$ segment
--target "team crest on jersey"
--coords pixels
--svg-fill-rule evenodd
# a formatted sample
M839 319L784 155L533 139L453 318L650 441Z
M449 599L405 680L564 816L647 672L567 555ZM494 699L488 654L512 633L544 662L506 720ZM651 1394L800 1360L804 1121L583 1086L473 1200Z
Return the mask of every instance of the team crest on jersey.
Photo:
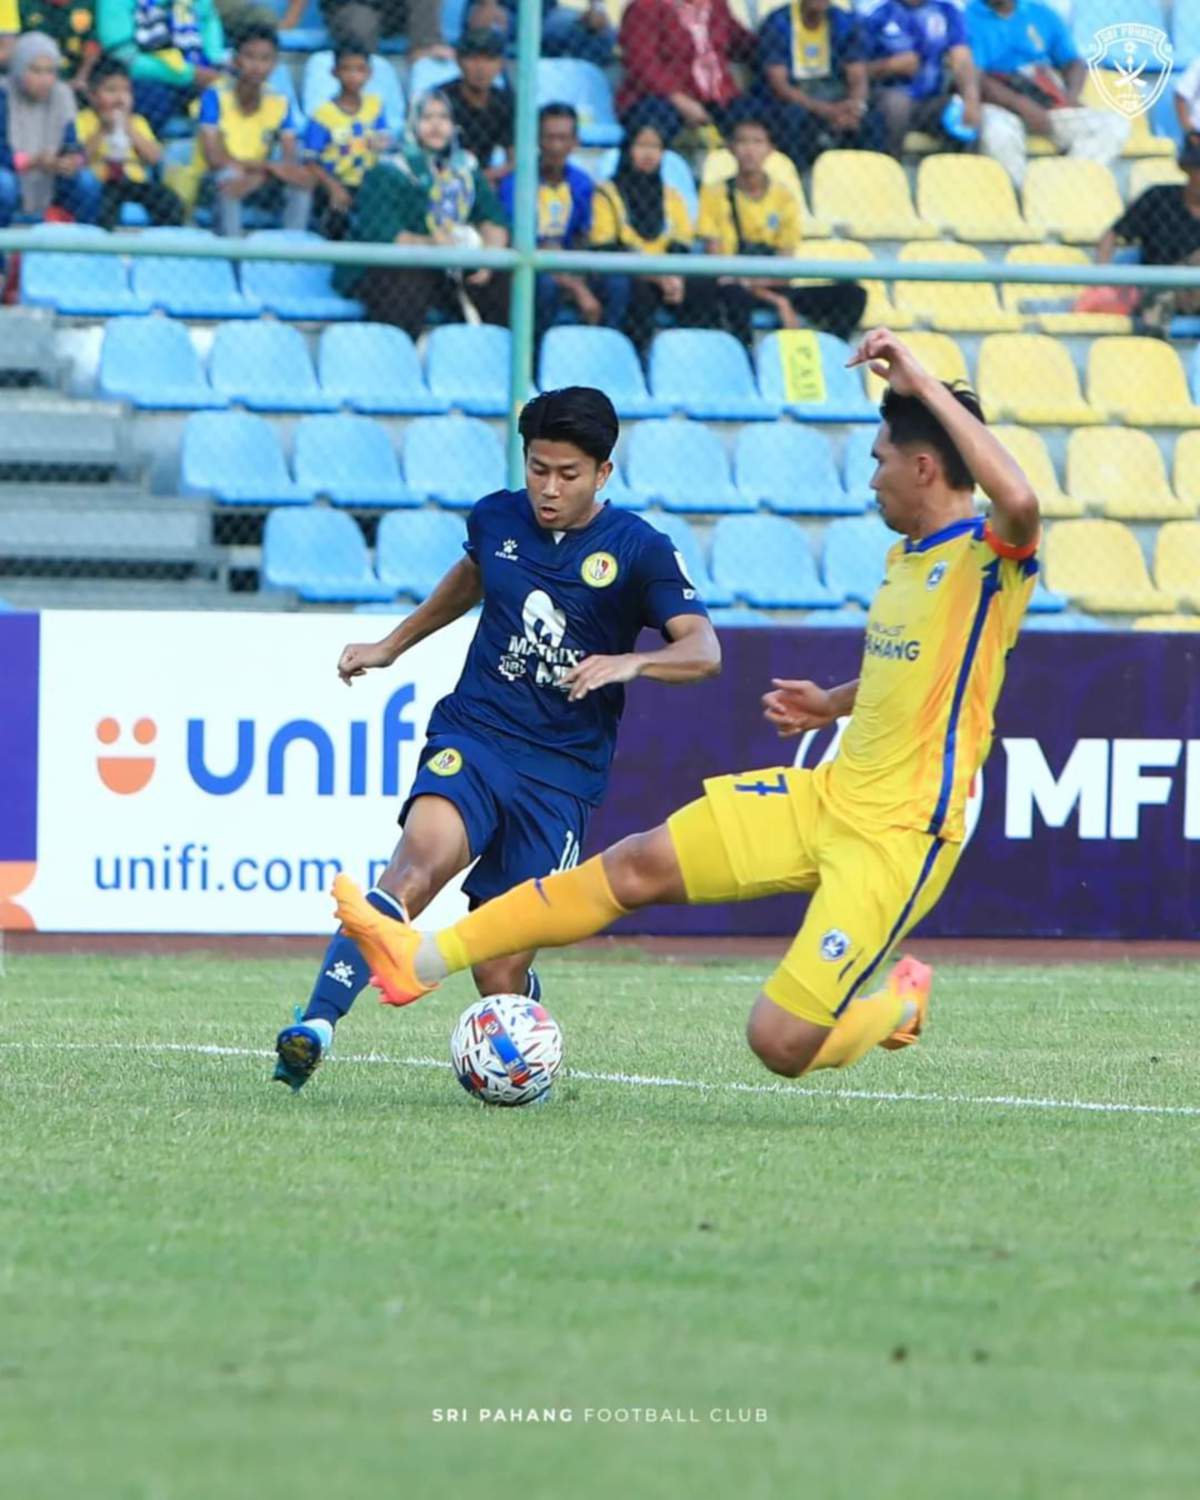
M928 574L925 585L927 590L932 590L936 588L944 578L947 566L945 562L938 562L933 567Z
M619 571L617 559L611 554L606 552L597 552L586 557L581 566L580 573L583 582L592 588L603 588L613 584Z
M447 748L437 753L426 762L427 768L438 776L449 777L460 771L463 764L462 754L455 748Z
M850 938L845 932L839 929L830 929L822 937L820 943L820 954L823 960L830 962L836 961L845 956L850 946Z

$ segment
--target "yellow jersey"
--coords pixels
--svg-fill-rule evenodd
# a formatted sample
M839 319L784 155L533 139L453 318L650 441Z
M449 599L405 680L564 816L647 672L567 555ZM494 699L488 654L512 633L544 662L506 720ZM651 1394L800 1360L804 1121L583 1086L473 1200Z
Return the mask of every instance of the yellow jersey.
M1035 543L1017 549L997 539L985 519L964 518L917 542L905 540L890 550L884 579L869 611L862 668L851 719L833 760L815 772L820 797L839 816L860 830L915 829L957 844L964 839L965 807L971 782L991 748L995 707L1003 680L1007 655L1014 644L1036 580Z
M269 160L282 136L295 133L296 127L288 98L264 85L257 107L251 112L244 111L238 101L235 81L224 80L202 92L199 103L198 120L201 127L219 130L226 151L236 160L253 162ZM202 168L205 164L199 136L196 137L195 160Z
M795 195L775 181L770 181L762 197L755 198L722 182L705 185L701 188L697 234L702 240L717 242L719 254L734 255L761 246L761 253L773 253L786 256L795 252L802 240L801 210ZM736 203L737 219L736 224L731 196Z
M630 221L624 199L614 183L606 181L597 184L593 197L591 239L592 247L619 245L622 249L649 254L665 254L673 243L690 248L693 237L693 230L687 207L681 194L672 186L664 184L663 197L664 224L662 233L654 239L645 239L638 234Z
M89 107L78 112L75 123L76 136L86 158L89 169L103 182L124 180L133 183L144 183L150 178L146 165L127 141L124 156L114 157L111 153L111 141L95 111ZM133 114L128 121L127 133L136 128L145 139L156 140L148 123L141 115Z
M304 136L304 146L307 153L347 187L355 188L360 185L364 176L377 162L390 137L390 128L382 98L377 94L365 93L358 110L352 113L346 111L333 100L328 100L315 109L309 119Z

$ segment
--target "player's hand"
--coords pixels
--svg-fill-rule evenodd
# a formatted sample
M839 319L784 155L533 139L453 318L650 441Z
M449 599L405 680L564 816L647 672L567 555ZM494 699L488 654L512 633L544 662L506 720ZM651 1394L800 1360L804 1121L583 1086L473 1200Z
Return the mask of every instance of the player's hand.
M792 680L772 679L773 690L763 695L764 715L776 728L781 737L789 737L808 730L823 728L834 722L837 716L829 692L808 680Z
M847 363L847 369L866 363L872 371L886 380L897 395L916 395L920 385L928 379L928 374L915 355L892 331L886 328L876 328L865 334L855 353Z
M630 682L640 674L642 662L638 655L630 653L616 656L595 655L587 657L563 675L562 686L567 689L568 702L581 701L590 691L610 685Z
M354 678L364 675L368 669L390 666L394 658L383 643L371 643L369 644L351 644L345 647L338 661L337 670L339 676L346 685L351 685Z

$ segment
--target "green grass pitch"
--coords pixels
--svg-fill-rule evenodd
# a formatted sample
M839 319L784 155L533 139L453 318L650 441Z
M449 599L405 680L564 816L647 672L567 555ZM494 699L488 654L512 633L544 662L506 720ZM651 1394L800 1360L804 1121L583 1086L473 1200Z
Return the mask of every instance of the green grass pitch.
M311 963L243 957L10 959L0 983L0 1492L17 1500L367 1500L496 1492L583 1500L613 1496L945 1500L1152 1500L1196 1495L1200 1465L1200 1099L1194 1086L1200 971L1180 965L1032 968L943 965L924 1045L778 1088L745 1049L741 1028L764 962L651 962L626 949L579 952L543 963L547 1003L566 1031L568 1069L545 1107L491 1111L468 1101L446 1069L402 1060L444 1059L451 1024L472 993L461 980L405 1012L383 1012L367 995L338 1036L341 1054L297 1097L269 1081L267 1049L312 975ZM554 1424L481 1421L480 1410L570 1410ZM611 1074L704 1081L709 1089L620 1081ZM434 1410L466 1409L466 1422L434 1421Z

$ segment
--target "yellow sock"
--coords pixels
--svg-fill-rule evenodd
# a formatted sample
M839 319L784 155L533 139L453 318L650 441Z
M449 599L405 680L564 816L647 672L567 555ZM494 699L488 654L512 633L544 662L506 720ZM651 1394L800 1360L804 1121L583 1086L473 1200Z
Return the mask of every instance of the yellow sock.
M805 1072L851 1066L899 1026L905 1010L905 1001L888 988L872 996L858 998L852 1001L835 1024L825 1041Z
M451 973L490 959L530 949L570 944L602 930L627 913L614 897L600 857L596 856L574 869L524 883L475 910L453 926L436 933L435 942Z

